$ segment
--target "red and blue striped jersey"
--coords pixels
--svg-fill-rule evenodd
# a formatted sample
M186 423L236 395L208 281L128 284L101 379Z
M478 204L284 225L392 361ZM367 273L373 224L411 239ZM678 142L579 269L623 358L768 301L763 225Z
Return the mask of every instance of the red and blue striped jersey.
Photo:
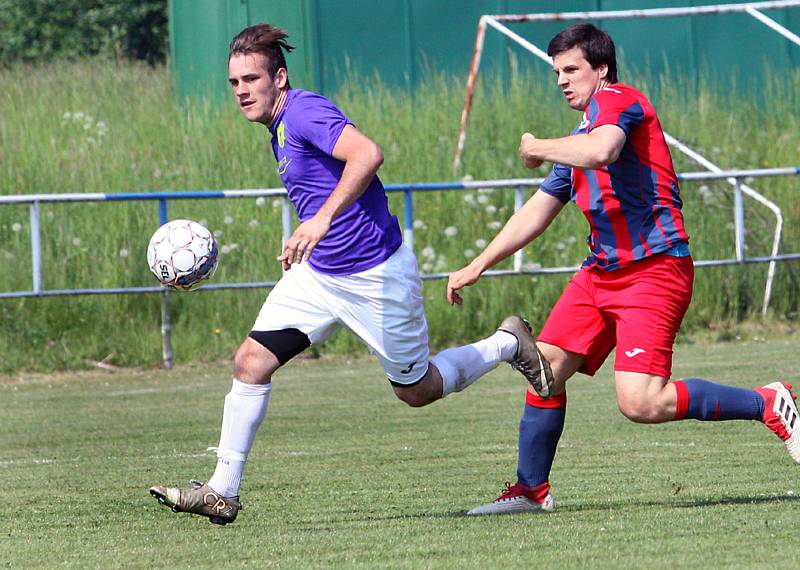
M585 170L554 164L550 174L541 186L541 190L558 198L563 204L572 199L589 221L590 233L587 240L591 253L582 266L611 271L656 254L666 252L688 242L689 237L684 228L680 192L670 153L658 118L652 105L642 93L624 84L618 83L607 86L594 94L579 125L572 131L572 135L587 133L603 125L616 125L625 132L626 142L616 162L595 170Z

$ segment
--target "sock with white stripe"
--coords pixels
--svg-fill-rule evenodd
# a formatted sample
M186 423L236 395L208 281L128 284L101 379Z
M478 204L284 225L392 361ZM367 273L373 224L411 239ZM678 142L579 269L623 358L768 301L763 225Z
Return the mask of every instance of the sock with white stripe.
M213 490L225 497L238 496L245 464L258 429L266 414L272 384L247 384L234 379L229 393L225 398L222 425L219 444L217 452L218 460L215 471L208 484Z
M431 361L439 371L442 378L443 390L443 397L453 392L461 391L503 362L511 360L516 354L518 342L515 336L504 331L498 331L489 337L472 344L444 350L433 357Z

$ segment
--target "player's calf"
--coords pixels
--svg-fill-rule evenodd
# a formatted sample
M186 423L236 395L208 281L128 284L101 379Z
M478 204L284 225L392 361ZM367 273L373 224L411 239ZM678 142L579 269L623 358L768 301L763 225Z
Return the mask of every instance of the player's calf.
M442 380L438 371L435 366L429 365L426 374L418 381L412 385L403 385L398 383L392 382L392 386L395 394L400 400L412 407L422 407L442 398Z

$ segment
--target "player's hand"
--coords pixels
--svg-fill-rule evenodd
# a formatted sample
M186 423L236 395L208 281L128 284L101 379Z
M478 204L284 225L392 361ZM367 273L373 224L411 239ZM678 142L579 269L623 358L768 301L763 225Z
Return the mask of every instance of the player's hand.
M458 292L463 287L472 285L478 281L482 273L471 265L469 265L449 275L446 294L448 302L452 305L455 304L460 305L464 302Z
M285 243L281 254L277 258L282 264L284 270L290 269L293 263L300 263L308 260L317 244L321 241L330 229L330 222L322 218L315 216L299 225L295 230L291 236Z
M536 137L530 133L526 132L521 136L519 148L519 155L525 167L531 169L537 168L543 164L543 160L535 156L533 149L534 144L535 146Z

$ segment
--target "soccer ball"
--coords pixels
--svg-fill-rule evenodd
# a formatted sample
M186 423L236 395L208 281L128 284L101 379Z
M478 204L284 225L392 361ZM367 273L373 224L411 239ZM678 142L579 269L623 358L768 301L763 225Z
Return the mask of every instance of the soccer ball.
M215 273L218 260L218 249L216 241L212 233L198 222L187 220L173 220L163 225L155 232L150 240L147 251L147 260L150 270L163 285L172 289L188 291L199 287Z

